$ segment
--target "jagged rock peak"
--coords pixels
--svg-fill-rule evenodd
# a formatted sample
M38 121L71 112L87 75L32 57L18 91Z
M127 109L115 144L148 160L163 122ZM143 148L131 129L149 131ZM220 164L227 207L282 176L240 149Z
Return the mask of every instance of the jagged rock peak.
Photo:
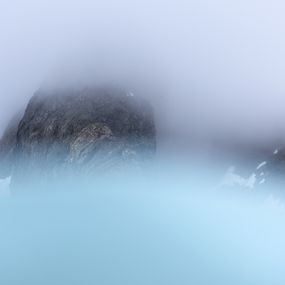
M3 176L12 175L12 185L20 185L29 181L33 181L35 177L45 180L57 180L61 175L63 171L75 171L79 173L97 174L99 171L104 172L125 166L138 166L144 161L154 156L156 148L156 134L153 110L150 104L139 96L128 90L112 87L93 87L79 90L62 90L50 93L43 90L38 90L31 99L17 128L11 132L6 130L6 134L11 134L9 149L13 154L12 164ZM7 141L4 134L2 141Z

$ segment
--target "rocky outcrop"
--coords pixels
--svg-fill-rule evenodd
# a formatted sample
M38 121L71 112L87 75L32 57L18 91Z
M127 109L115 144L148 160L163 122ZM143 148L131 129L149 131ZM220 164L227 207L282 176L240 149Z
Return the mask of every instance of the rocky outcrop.
M0 179L3 179L8 177L11 175L15 159L15 150L17 142L17 136L18 126L23 116L23 112L18 112L11 120L8 125L0 141Z
M40 90L32 97L20 122L8 128L1 142L1 160L6 167L1 168L1 177L12 176L11 186L19 189L24 185L28 185L38 178L43 184L47 181L57 181L63 177L63 173L70 173L77 175L91 175L113 171L126 167L139 167L155 154L156 144L156 137L153 111L149 103L134 95L118 88L105 88L91 88L78 91L67 90L59 92L48 93Z

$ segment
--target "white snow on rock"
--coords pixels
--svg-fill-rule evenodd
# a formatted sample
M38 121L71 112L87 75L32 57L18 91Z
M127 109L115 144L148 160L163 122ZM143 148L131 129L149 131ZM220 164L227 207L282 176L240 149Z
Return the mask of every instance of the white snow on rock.
M278 149L276 149L273 153L274 155L278 154Z
M256 167L256 171L257 170L261 168L267 164L267 162L265 161L261 163Z
M261 184L265 183L266 180L264 178L258 183Z
M260 176L264 176L264 172L262 172L261 171Z
M247 180L246 178L246 182L244 186L252 189L252 187L253 189L256 181L256 175L257 174L253 173L252 174Z
M253 189L256 182L256 175L257 174L253 173L247 178L245 178L235 173L235 167L233 166L231 166L228 170L223 179L220 185L221 186L236 186L248 188Z

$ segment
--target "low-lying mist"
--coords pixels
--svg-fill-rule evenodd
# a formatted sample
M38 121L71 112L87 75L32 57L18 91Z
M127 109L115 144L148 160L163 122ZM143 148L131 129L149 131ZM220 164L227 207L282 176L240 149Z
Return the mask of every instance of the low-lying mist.
M207 186L207 181L212 179L212 173L208 171L194 173L191 167L186 165L175 170L160 166L158 172L153 171L151 176L130 175L119 181L111 177L98 183L90 180L80 185L70 184L57 191L42 192L35 184L32 193L1 198L0 202L1 240L0 245L1 253L0 262L1 282L8 284L28 283L33 284L91 284L95 283L106 284L174 284L283 284L284 242L284 203L269 189L256 193L249 189L234 190L228 187L220 188Z
M284 230L285 92L285 72L284 3L280 1L252 0L227 1L195 0L147 0L139 1L119 0L71 1L65 0L21 1L0 2L0 135L7 134L0 142L1 167L0 192L0 284L61 284L125 284L222 284L253 285L284 284L285 234ZM44 100L34 95L70 93L80 96ZM139 165L145 154L137 156L143 144L152 156L134 171L133 165ZM143 97L146 104L135 105L138 97ZM12 117L11 128L5 133L6 126ZM110 98L102 96L102 85ZM114 163L116 172L107 172ZM120 96L113 96L113 87ZM23 118L28 102L30 107ZM68 166L72 172L65 173ZM110 110L116 110L115 117Z

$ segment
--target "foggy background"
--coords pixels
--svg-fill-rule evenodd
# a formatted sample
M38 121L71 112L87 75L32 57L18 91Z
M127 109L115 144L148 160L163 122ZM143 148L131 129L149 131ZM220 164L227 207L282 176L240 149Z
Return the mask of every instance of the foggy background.
M160 141L169 141L179 149L201 147L203 152L214 143L224 150L240 144L259 146L279 144L285 137L285 75L284 1L268 0L184 0L120 0L84 1L60 0L8 1L0 0L0 135L14 113L24 108L30 97L40 87L51 89L68 85L76 86L107 81L126 83L132 89L139 84L154 105ZM78 192L71 189L40 195L37 186L33 196L25 195L9 199L10 177L0 182L0 225L0 283L45 284L110 283L125 284L202 284L284 284L285 239L284 224L285 209L283 188L258 188L255 192L249 191L233 192L231 186L237 186L251 190L251 177L262 179L258 171L263 159L248 165L249 172L237 170L238 175L233 171L220 180L220 174L224 175L224 165L220 168L220 156L218 151L212 168L199 168L196 163L180 164L157 163L149 174L140 179L130 172L128 183L119 184L115 179L97 185L96 191L86 192L82 186ZM233 165L225 161L226 169Z
M2 1L0 5L0 133L17 110L21 109L36 90L47 82L60 82L65 75L65 80L76 84L79 77L87 77L95 82L99 76L126 76L131 75L151 84L157 83L157 90L151 94L156 109L159 131L167 136L206 142L214 140L252 142L262 144L284 138L285 106L285 84L284 77L285 65L284 12L285 4L281 1L258 1L250 0L228 1L223 0L169 1L152 0L136 1L57 1ZM66 75L71 69L73 75Z

